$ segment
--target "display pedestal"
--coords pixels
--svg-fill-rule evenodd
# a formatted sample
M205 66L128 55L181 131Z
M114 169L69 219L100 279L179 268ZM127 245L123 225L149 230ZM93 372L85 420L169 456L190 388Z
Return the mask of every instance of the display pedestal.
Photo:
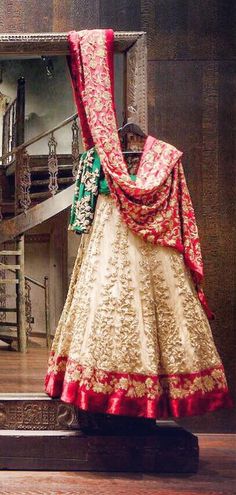
M151 421L128 419L127 427L124 422L125 418L119 418L115 422L109 420L107 425L102 419L99 425L95 420L95 427L88 425L85 431L43 431L1 430L0 435L0 469L44 470L83 471L123 472L164 473L195 473L198 467L199 453L197 437L172 422L161 422L156 424Z

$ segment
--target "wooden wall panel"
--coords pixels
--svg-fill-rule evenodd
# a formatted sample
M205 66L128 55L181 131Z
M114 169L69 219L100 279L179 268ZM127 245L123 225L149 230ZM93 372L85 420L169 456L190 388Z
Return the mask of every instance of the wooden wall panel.
M202 154L201 156L202 142L202 64L195 62L176 61L170 62L156 61L158 62L149 62L148 71L148 89L149 129L150 133L165 141L172 143L184 153L183 157L188 183L192 196L193 200L196 205L198 218L200 218L202 213L201 199L202 195L201 166Z
M90 29L99 27L99 0L39 0L1 0L0 5L0 32L33 32L68 31L74 29Z
M2 33L7 32L11 32L24 31L24 13L22 7L22 2L19 0L2 0L0 3L0 30Z
M141 28L148 33L148 51L150 60L165 59L201 59L235 58L236 54L234 45L235 35L236 1L232 0L225 1L221 0L141 0Z
M223 360L231 389L235 397L236 370L235 361L236 336L235 327L236 259L235 250L236 228L235 131L235 109L233 104L236 89L235 62L199 61L158 61L149 62L148 80L149 84L149 120L150 132L162 139L175 145L184 152L183 161L188 183L196 213L205 264L205 289L210 304L216 315L216 319L212 324L213 335L220 354ZM208 417L193 419L183 422L192 429L210 431L229 431L235 427L235 410L233 411L220 411Z
M25 0L21 2L23 13L24 22L23 31L26 32L47 32L53 30L53 7L52 3L45 0Z
M141 23L140 14L141 16L140 0L118 0L100 0L100 28L113 28L114 30L129 31L136 31L141 30Z
M52 1L42 0L1 0L0 5L0 32L4 33L11 32L15 33L18 32L46 32L52 30L53 10L53 6Z
M219 205L220 209L219 214L219 251L217 259L217 266L216 270L219 275L218 298L218 306L220 309L222 328L217 336L221 344L223 358L228 371L231 387L235 396L236 388L236 360L235 356L236 344L236 104L236 63L224 61L219 63L218 86L219 95L218 102L218 157L219 169L218 173L219 189Z
M53 31L58 32L67 31L75 29L75 30L90 29L98 27L99 21L99 0L62 0L53 0Z

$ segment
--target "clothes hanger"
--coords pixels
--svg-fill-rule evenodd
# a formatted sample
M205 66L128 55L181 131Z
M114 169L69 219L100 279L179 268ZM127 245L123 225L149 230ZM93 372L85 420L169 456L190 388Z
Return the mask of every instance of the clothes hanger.
M125 136L129 133L145 138L148 136L143 132L143 130L137 124L130 122L128 122L118 129L118 133L120 138L124 137Z
M127 146L127 134L132 134L143 138L147 138L147 136L140 127L140 126L132 122L128 122L118 129L118 133L119 137L123 142L126 148ZM125 155L139 155L143 153L142 151L138 150L124 150L123 153Z

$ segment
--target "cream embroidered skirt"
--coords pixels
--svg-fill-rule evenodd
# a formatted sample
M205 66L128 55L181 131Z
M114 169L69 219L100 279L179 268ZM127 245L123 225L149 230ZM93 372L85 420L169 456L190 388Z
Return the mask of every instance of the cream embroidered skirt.
M54 338L46 380L46 392L53 397L59 397L64 401L75 405L84 410L131 416L155 418L177 417L204 413L231 404L222 364L213 341L210 326L196 294L190 275L181 254L171 248L160 247L147 243L133 234L121 220L119 213L110 196L99 195L91 234L83 236L74 268L66 302Z

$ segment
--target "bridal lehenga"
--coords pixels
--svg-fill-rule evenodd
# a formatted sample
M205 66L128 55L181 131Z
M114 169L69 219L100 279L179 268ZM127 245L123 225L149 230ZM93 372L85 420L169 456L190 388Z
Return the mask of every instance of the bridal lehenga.
M181 163L181 153L172 146L149 136L146 141L136 175L130 178L120 147L115 124L112 94L112 31L95 30L69 34L71 74L81 123L86 151L81 158L71 213L70 228L81 235L81 241L71 280L65 305L54 337L46 379L46 391L52 397L57 397L86 411L149 418L179 417L200 414L231 405L223 367L214 343L208 319L211 315L201 288L202 273L202 260L194 214Z

